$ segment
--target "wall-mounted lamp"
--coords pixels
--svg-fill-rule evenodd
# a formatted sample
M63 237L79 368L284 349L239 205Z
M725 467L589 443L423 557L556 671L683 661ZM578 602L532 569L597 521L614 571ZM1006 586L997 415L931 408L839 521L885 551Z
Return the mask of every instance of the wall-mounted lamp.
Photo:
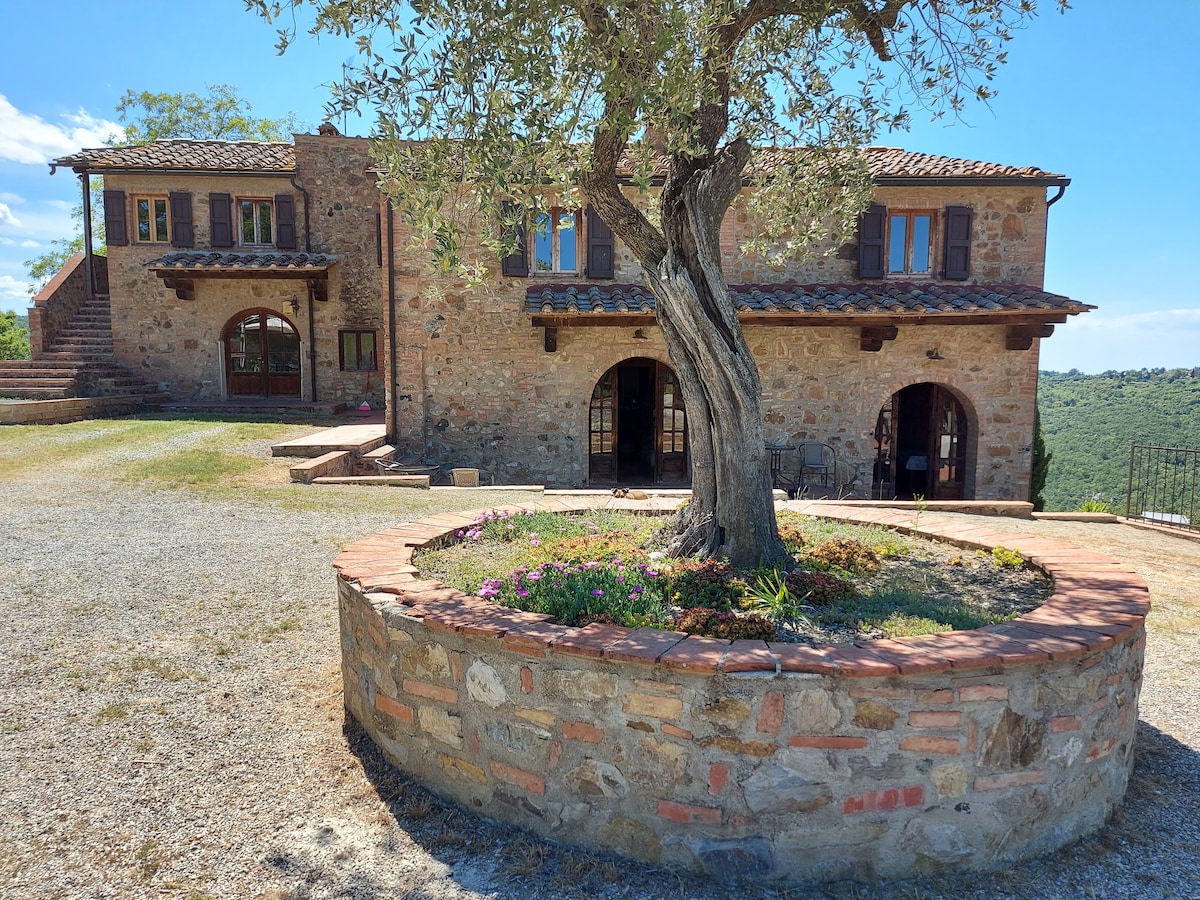
M633 336L633 340L644 341L648 340L648 337L644 329L640 327L634 330Z
M944 358L940 353L938 349L934 348L926 351L926 357L931 360L943 360Z
M290 306L293 315L297 314L300 308L300 303L296 294L292 294L294 295L285 303Z

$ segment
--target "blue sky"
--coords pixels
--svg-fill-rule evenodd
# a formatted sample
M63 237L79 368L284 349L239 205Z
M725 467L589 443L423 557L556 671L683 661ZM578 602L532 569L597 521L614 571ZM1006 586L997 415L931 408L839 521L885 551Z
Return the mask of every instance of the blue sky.
M1060 326L1042 346L1042 367L1061 371L1200 366L1200 281L1183 267L1200 255L1190 242L1200 198L1199 104L1194 83L1194 35L1200 32L1200 3L1195 0L1078 0L1076 8L1061 16L1044 0L1039 17L1012 42L996 83L1000 93L989 107L971 103L964 123L928 123L916 114L912 132L884 136L879 143L927 152L1020 165L1034 165L1072 178L1072 184L1050 213L1046 288L1100 308ZM242 0L207 0L202 4L131 0L115 4L60 0L52 11L24 2L6 11L0 38L0 311L28 307L24 260L41 251L51 239L71 234L70 209L79 200L78 182L70 171L49 176L46 161L84 146L98 146L113 129L116 103L125 89L201 93L208 84L233 83L259 116L278 117L293 111L304 126L320 122L328 85L354 50L345 40L300 38L284 57L275 56L273 28L245 11ZM364 134L370 123L350 119L347 133Z

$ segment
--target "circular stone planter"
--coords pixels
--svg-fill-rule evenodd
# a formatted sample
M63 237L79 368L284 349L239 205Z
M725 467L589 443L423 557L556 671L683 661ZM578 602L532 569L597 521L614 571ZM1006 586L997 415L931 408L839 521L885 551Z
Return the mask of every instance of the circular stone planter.
M477 514L443 515L400 526L350 545L337 558L345 705L395 765L444 798L550 839L725 878L744 876L784 881L899 878L951 869L991 869L1047 852L1099 828L1124 795L1132 762L1149 599L1146 585L1134 572L1107 557L1055 541L958 523L949 515L792 503L802 512L895 528L973 548L1012 547L1055 579L1053 594L1045 605L1009 623L968 632L828 646L709 639L656 630L609 626L565 627L415 577L413 549L450 539ZM559 499L514 507L567 512L594 508Z

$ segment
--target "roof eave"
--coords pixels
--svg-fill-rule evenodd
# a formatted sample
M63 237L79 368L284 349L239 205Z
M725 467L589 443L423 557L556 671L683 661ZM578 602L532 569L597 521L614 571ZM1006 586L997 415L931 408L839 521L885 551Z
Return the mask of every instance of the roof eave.
M876 185L891 187L948 187L971 186L1005 187L1014 186L1065 187L1071 183L1071 179L1063 176L1041 176L882 176L872 179Z

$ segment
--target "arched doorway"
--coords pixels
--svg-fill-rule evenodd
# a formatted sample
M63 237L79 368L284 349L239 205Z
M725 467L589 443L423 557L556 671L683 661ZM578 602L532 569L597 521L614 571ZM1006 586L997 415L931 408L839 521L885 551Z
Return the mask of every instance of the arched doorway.
M648 358L632 358L613 366L598 381L592 393L589 418L589 481L594 484L619 484L682 483L690 478L687 454L686 417L676 375L667 365Z
M225 329L224 338L227 385L229 396L300 397L301 353L298 332L290 322L272 310L258 309L239 314Z
M892 395L879 412L875 433L876 460L874 474L876 496L910 500L918 496L933 500L964 499L967 467L968 419L963 406L950 390L941 385L926 382L909 386Z

